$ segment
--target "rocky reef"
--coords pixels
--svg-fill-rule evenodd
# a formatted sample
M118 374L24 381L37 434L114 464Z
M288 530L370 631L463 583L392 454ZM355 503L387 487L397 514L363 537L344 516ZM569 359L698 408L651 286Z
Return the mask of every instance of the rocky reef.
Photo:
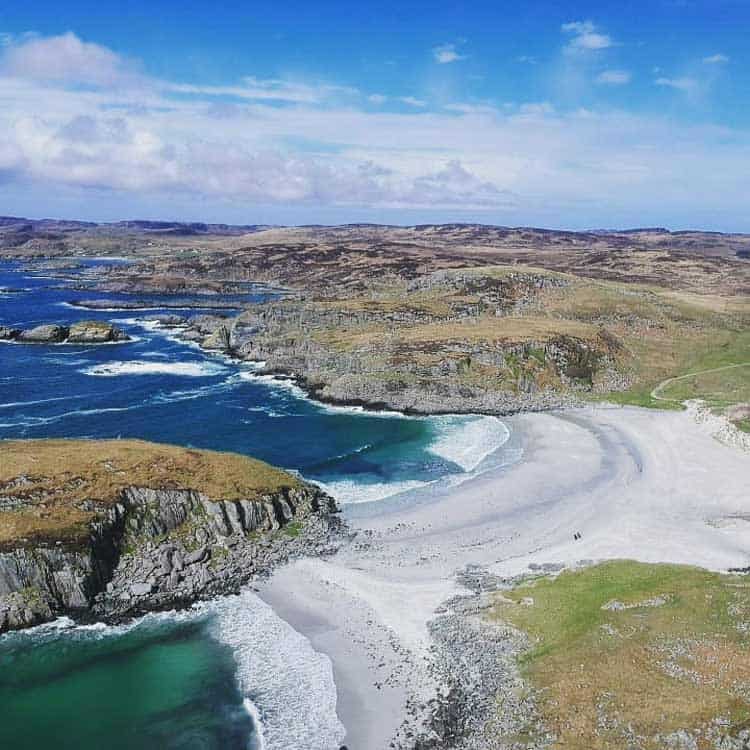
M22 329L5 326L0 326L0 340L15 341L22 343L51 344L65 343L88 344L97 344L129 341L130 337L117 327L106 321L89 320L76 322L70 325L54 324L44 324L28 329Z
M8 465L19 463L51 465L57 452L62 469L56 479L22 470L20 474L4 465L0 496L0 632L30 626L64 614L83 619L115 620L147 611L183 605L218 594L236 591L239 586L294 554L325 551L330 544L329 536L337 523L335 501L315 487L265 465L237 456L156 446L130 441L32 441L6 444L2 447ZM205 479L220 470L227 479L227 486ZM146 477L142 469L145 455L154 462ZM139 467L129 479L127 461L137 461ZM81 452L76 465L67 460L76 450ZM167 465L167 472L159 472L158 464ZM135 444L130 456L122 453Z

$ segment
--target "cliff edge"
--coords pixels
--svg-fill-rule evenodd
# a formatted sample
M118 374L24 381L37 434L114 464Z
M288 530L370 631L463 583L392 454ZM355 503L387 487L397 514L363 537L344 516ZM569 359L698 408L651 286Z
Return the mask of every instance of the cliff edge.
M329 535L336 525L334 500L314 486L262 462L234 454L189 449L130 440L39 440L0 442L0 632L34 625L64 614L83 619L114 620L152 610L188 604L198 599L233 591L255 575L299 552L322 553L330 544Z

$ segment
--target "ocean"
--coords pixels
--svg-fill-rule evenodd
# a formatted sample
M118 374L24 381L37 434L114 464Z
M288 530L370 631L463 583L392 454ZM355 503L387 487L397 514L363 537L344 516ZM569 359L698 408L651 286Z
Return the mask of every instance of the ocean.
M206 309L165 310L172 297L99 293L85 287L93 272L112 261L74 258L78 269L29 271L17 263L0 263L0 325L27 327L44 323L96 319L113 321L134 339L128 342L93 346L0 344L0 439L57 437L134 438L243 453L292 470L326 488L341 504L370 503L429 488L431 484L461 481L503 460L502 448L510 433L498 418L481 416L410 417L314 403L295 384L257 374L257 366L206 353L146 318L160 312L209 313L217 297L180 296ZM65 621L0 638L0 748L228 748L287 750L336 748L344 734L335 712L335 694L330 663L248 590L239 597L229 597L182 613L151 615L125 627L82 627ZM149 311L114 307L96 312L75 307L74 302L98 297L123 302L146 300ZM268 298L269 294L249 287L247 294L220 299L252 304ZM313 710L305 709L314 694Z

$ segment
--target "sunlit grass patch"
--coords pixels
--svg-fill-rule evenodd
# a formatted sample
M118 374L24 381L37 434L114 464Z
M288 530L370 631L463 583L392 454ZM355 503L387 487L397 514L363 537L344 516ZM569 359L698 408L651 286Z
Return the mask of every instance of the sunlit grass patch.
M721 718L729 723L724 731L732 735L750 724L750 582L743 576L722 575L690 567L617 561L537 580L504 593L513 603L499 602L492 615L529 633L533 646L522 658L523 673L540 692L539 704L548 728L558 737L556 747L583 749L630 747L628 738L639 737L638 747L654 750L667 746L667 735L683 729L698 739L697 748L710 747L701 740L714 720Z

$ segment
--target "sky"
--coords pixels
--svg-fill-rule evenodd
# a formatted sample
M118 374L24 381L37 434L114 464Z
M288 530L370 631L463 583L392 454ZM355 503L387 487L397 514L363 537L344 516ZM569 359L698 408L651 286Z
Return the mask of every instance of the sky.
M257 224L474 222L583 229L658 226L750 232L750 0L710 0L465 2L216 2L36 0L0 5L0 214L110 221L135 218Z

